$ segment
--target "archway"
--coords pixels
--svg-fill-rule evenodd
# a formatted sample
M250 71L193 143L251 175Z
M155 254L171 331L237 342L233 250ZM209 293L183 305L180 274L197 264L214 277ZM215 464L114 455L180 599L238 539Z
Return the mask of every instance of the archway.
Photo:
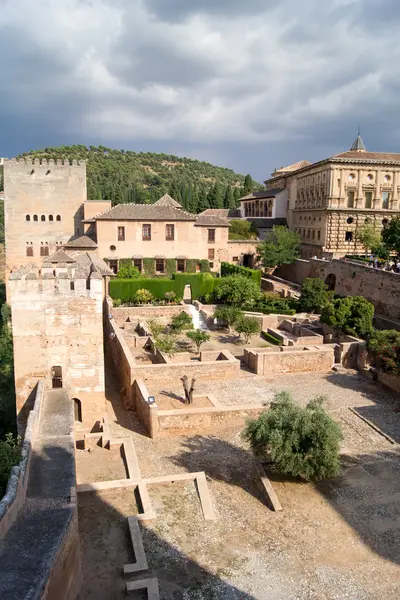
M328 275L325 280L325 284L328 286L328 290L330 291L334 291L335 290L336 282L336 276L332 273Z
M75 422L79 422L82 423L82 405L81 400L77 398L73 398L74 408L74 418Z
M52 388L61 388L63 387L62 376L62 367L60 366L53 366L51 370L52 384Z

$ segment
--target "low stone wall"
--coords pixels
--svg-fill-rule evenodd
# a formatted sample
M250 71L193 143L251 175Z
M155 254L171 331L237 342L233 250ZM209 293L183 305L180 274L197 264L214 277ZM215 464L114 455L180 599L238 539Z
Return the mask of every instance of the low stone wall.
M164 411L158 411L158 417L159 435L172 431L182 433L187 433L193 430L206 429L217 429L226 425L231 425L235 422L245 423L248 418L255 418L267 409L261 405L247 405L228 406L226 407L216 407L193 409L183 409Z
M200 379L225 379L238 378L240 373L240 362L229 352L225 350L222 352L215 353L222 357L213 360L197 361L198 360L184 362L163 364L137 365L132 366L131 372L132 384L136 379L140 379L146 382L178 382L183 375Z
M170 321L174 315L179 315L182 311L189 312L186 304L183 303L179 305L163 306L144 305L135 307L113 307L110 309L114 319L120 327L129 319L132 323L137 324L142 321L153 318L161 320L161 319Z
M149 404L147 401L149 394L147 388L142 380L139 379L134 382L132 387L133 405L134 410L135 410L140 421L144 426L149 436L153 438L157 436L158 432L158 415L157 417L158 408L156 404Z
M113 319L109 319L107 325L105 338L106 342L105 345L107 358L112 360L115 374L118 378L122 395L123 395L126 408L132 408L131 397L132 369L135 364L129 348L118 325Z
M5 495L0 502L0 540L4 537L18 516L25 503L26 494L29 477L32 452L32 448L37 436L44 390L44 383L42 380L37 383L33 407L28 417L24 440L21 451L21 459L20 463L12 468Z
M329 372L335 362L335 356L336 344L317 347L308 347L304 348L296 347L285 348L249 349L245 349L244 355L244 359L248 366L259 375L265 376L276 373L326 372Z
M379 370L377 377L378 382L379 382L386 387L396 392L400 392L400 376L389 373L384 372Z

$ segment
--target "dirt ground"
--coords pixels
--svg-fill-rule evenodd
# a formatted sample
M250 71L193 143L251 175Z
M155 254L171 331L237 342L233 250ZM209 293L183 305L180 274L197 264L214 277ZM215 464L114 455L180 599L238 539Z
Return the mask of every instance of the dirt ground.
M181 390L177 389L176 392L171 394L167 391L161 391L156 395L156 399L157 405L160 410L175 410L191 408L206 408L214 406L206 396L195 396L191 405L189 406L185 404L185 399L182 387L181 386Z
M220 430L213 435L178 436L152 440L146 437L134 418L123 411L116 396L109 409L113 437L132 436L143 477L205 470L212 501L218 519L214 522L204 521L194 482L148 486L151 503L158 518L140 525L150 572L159 579L160 597L164 600L353 600L398 600L400 596L400 457L398 444L393 444L350 411L349 406L364 413L386 432L400 431L398 398L349 371L345 374L280 376L276 379L252 378L224 384L208 383L216 397L226 396L232 400L246 393L248 397L255 393L269 401L277 389L291 389L301 405L316 393L328 395L327 408L344 430L342 470L340 477L317 485L273 478L273 484L283 508L282 513L273 513L267 508L255 487L252 473L253 459L240 434L240 428ZM123 564L132 560L126 517L139 511L133 490L125 489L78 496L84 575L84 586L79 599L94 598L99 600L122 599L124 595ZM78 475L82 464L98 463L93 453L86 463L78 460ZM101 462L107 473L112 469L103 453ZM142 596L129 595L135 600Z

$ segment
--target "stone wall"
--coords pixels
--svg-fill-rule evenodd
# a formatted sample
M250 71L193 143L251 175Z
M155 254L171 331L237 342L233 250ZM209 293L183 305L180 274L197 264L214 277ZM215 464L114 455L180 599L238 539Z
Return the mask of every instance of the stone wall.
M85 420L89 421L103 415L105 405L104 392L103 320L102 307L103 292L102 287L102 277L94 272L89 279L69 279L65 267L65 273L58 272L58 277L40 278L35 270L24 274L18 271L10 275L9 288L13 332L15 376L17 401L17 411L20 412L27 397L39 378L43 378L51 385L53 367L61 367L63 387L69 391L72 397L86 398L86 407L82 400L82 413Z
M329 275L331 280L335 279L335 293L344 296L363 296L374 304L377 313L394 319L400 319L400 274L371 268L352 261L339 260L325 261L327 260L310 259L309 261L297 260L294 264L281 267L278 273L284 278L300 284L307 277L319 277L325 281Z
M132 404L132 396L131 392L132 378L132 370L135 364L129 348L120 329L113 319L106 318L106 343L105 347L106 351L106 359L112 364L114 372L118 379L119 386L124 399L125 408L134 409L134 404Z
M136 325L140 322L146 322L147 319L151 319L153 318L170 322L173 316L178 315L183 311L189 312L186 304L181 305L163 306L158 306L146 305L134 307L110 307L110 312L120 328L128 319Z
M0 501L0 539L4 537L10 527L15 521L24 505L29 477L32 452L32 448L37 436L39 424L41 407L44 390L44 381L39 381L36 386L35 395L33 402L33 408L29 414L23 443L21 453L22 457L20 463L12 468L5 495Z
M150 405L147 401L149 394L147 388L142 380L137 379L132 386L133 406L138 418L145 428L149 436L153 438L157 436L159 431L158 416L157 414L158 408L156 404Z
M255 418L260 414L266 410L265 406L247 404L243 405L213 408L185 409L162 411L158 410L158 435L163 435L170 433L183 433L187 434L191 432L222 428L228 426L236 425L239 423L245 425L247 418Z
M256 374L266 376L278 373L324 372L329 372L335 362L335 356L336 344L317 347L309 347L305 348L293 347L287 348L245 349L244 360Z

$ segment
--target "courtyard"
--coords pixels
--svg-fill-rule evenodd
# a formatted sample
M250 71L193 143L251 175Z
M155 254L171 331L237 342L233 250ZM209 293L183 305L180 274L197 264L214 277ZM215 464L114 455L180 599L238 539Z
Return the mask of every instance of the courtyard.
M298 600L354 600L397 599L400 595L399 501L400 495L399 437L400 425L399 401L389 392L351 371L337 373L281 375L267 378L247 374L233 381L198 381L196 394L205 397L210 394L226 405L270 402L277 390L290 390L297 401L303 404L316 395L327 396L327 409L343 428L341 477L318 484L305 483L269 476L283 508L281 513L270 512L254 484L253 458L241 436L243 425L236 422L213 431L198 431L190 435L170 435L154 440L147 437L135 414L125 410L111 377L108 378L108 413L113 440L132 438L142 478L204 471L216 520L205 521L193 480L149 486L149 497L157 518L139 522L150 574L158 579L161 599ZM126 596L122 566L135 559L128 535L127 517L141 513L140 499L132 486L78 495L79 514L84 580L80 599L118 599ZM77 449L78 482L85 480L93 465L92 481L124 477L124 457L116 443L111 451L95 446L88 452ZM165 393L180 403L182 388L166 385L149 388L155 396ZM134 600L146 598L146 593L129 593Z

